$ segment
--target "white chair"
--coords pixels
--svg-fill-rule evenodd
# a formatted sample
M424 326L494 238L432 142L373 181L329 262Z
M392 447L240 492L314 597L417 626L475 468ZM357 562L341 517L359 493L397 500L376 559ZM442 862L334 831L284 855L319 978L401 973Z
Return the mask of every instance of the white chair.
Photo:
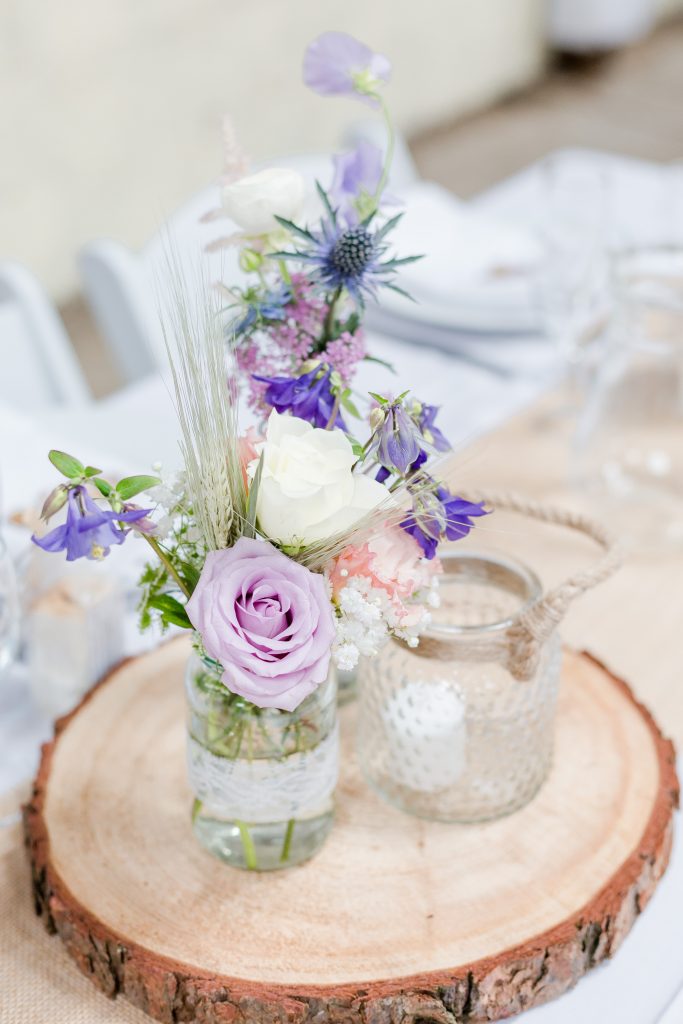
M52 304L30 271L21 265L9 262L0 262L0 357L3 361L0 376L0 401L14 408L29 412L50 405L87 403L90 398L90 393L65 329Z
M85 293L101 332L107 341L125 381L131 382L166 366L166 354L161 325L160 310L167 301L164 282L168 277L169 252L189 281L201 277L233 283L240 278L236 252L230 248L206 254L205 246L232 232L230 222L224 219L202 222L202 216L219 205L218 185L200 191L170 216L162 229L137 253L117 242L106 239L92 242L81 250L78 261ZM330 158L324 154L279 159L270 163L299 170L311 185L317 179L326 185L331 177ZM390 186L397 191L406 183L415 179L417 174L405 143L399 138ZM370 121L357 126L346 139L347 145L352 145L363 138L382 144L382 123Z

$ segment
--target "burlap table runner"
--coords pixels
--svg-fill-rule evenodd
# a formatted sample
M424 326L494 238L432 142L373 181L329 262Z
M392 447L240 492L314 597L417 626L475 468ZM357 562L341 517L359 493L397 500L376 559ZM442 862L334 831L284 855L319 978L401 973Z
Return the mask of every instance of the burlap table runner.
M24 849L18 810L28 791L23 787L0 798L0 1024L149 1024L149 1018L121 999L112 1001L97 991L90 981L81 975L66 953L59 939L48 935L41 921L34 912L30 887L30 873Z

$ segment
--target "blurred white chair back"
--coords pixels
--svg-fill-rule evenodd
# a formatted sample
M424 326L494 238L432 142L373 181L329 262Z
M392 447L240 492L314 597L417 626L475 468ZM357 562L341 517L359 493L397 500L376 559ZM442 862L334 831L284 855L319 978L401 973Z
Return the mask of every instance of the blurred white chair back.
M0 376L0 402L28 412L52 404L76 404L88 402L90 393L65 329L51 302L29 270L18 264L3 261L0 265L0 357L3 361Z
M235 230L227 219L202 222L203 215L220 206L219 188L217 184L200 191L169 217L165 226L137 253L112 240L101 240L90 243L79 254L79 264L85 293L101 332L107 341L124 379L130 382L168 365L160 318L170 299L168 292L169 257L191 287L198 280L221 281L232 285L240 280L236 250L228 248L207 253L205 248ZM316 179L327 187L331 179L330 157L326 155L307 155L270 161L269 166L291 167L301 172L311 187ZM390 186L395 191L417 176L405 143L399 138ZM382 145L382 125L369 122L358 126L346 139L351 146L363 137Z

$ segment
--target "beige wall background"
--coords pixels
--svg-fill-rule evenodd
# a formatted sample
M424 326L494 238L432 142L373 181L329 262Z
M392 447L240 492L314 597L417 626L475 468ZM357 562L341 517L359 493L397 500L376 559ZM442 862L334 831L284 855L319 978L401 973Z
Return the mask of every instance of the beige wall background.
M342 129L365 111L351 101L314 97L301 84L300 65L305 43L327 27L349 31L388 55L395 66L389 98L402 131L412 133L483 106L530 83L542 73L545 61L543 0L256 0L59 0L0 0L0 117L2 148L0 163L0 257L26 262L57 301L66 298L77 284L74 256L81 245L94 237L109 236L137 248L177 204L221 173L221 115L231 113L245 147L255 159L335 146Z

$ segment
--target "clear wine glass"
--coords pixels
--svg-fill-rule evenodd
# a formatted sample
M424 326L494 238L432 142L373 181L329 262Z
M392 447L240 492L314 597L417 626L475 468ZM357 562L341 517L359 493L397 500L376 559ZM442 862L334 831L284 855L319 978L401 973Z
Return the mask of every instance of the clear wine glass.
M2 535L0 535L0 672L7 668L14 658L18 645L20 620L18 587L13 562Z

